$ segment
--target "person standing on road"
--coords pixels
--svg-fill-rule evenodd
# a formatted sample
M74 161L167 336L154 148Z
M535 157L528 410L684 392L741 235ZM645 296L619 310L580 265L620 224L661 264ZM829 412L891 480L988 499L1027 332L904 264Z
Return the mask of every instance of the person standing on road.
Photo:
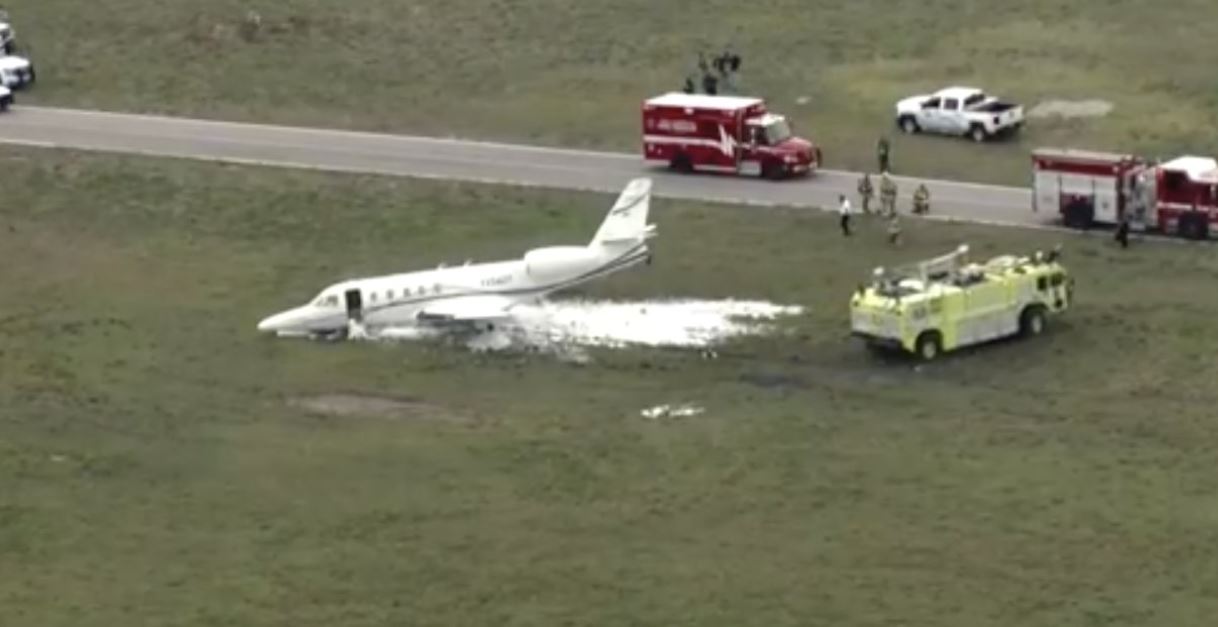
M870 203L874 195L874 189L869 174L864 173L858 184L858 191L861 201L861 206L863 214L870 214Z
M886 172L882 175L881 188L881 199L883 212L888 216L895 215L896 211L896 199L898 194L898 190L896 184Z
M923 215L929 213L930 205L930 196L929 191L923 182L916 190L913 197L913 213Z
M843 236L851 236L850 223L852 209L848 199L844 194L839 196L839 221Z
M882 136L877 143L877 154L880 173L885 173L889 172L890 162L890 147L887 137Z

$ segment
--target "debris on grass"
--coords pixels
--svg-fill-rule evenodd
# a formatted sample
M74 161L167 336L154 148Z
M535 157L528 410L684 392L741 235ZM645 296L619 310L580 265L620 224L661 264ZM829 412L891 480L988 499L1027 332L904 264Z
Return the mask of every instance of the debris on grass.
M676 417L686 417L698 415L704 413L704 408L692 404L670 405L666 404L644 409L640 413L643 417L654 420L658 419Z

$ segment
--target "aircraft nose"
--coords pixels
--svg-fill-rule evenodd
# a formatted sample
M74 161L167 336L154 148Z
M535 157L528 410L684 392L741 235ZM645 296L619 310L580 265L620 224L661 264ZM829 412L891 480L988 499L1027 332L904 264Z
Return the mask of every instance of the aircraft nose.
M286 312L272 315L260 321L257 326L257 330L261 332L272 332L281 330L286 320Z

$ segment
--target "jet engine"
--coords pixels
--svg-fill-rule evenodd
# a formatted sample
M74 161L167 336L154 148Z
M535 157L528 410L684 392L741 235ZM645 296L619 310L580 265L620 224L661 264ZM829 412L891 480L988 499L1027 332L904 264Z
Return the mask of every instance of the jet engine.
M587 247L575 246L559 246L535 249L527 252L524 258L527 273L532 279L540 281L552 281L576 276L595 269L599 260L596 252Z

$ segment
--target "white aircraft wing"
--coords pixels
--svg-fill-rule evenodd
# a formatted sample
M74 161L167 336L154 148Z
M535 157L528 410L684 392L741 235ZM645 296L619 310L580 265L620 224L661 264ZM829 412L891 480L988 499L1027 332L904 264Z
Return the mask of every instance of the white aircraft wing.
M488 320L500 319L508 316L508 311L518 303L514 300L500 295L477 295L460 297L441 301L427 306L418 313L418 318L423 321L436 322L474 322Z

